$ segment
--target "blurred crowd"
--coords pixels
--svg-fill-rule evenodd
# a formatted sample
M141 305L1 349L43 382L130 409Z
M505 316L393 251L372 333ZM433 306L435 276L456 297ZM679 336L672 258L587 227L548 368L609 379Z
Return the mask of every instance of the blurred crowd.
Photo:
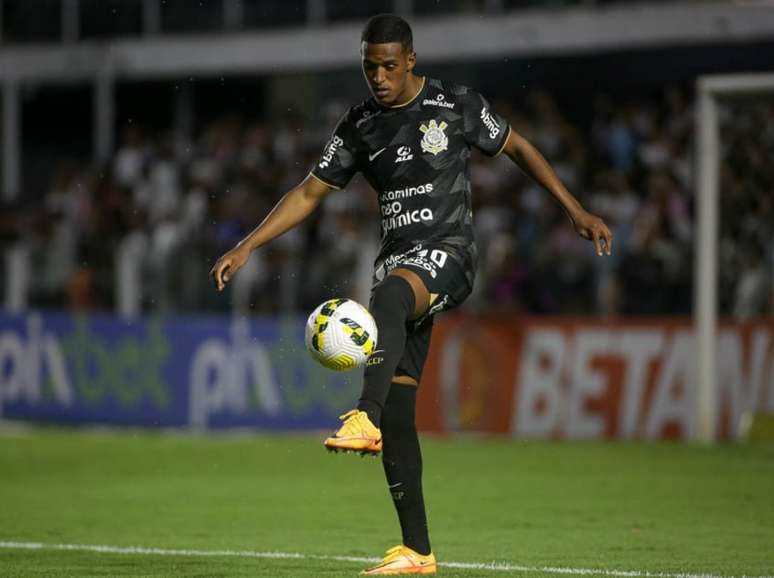
M225 116L208 124L190 141L170 133L152 133L131 124L125 125L113 158L102 167L65 162L57 170L41 203L2 221L7 274L23 285L30 306L116 310L127 316L145 312L236 310L265 314L307 311L325 298L344 294L367 302L379 231L375 193L358 177L346 190L331 194L317 213L301 226L258 251L222 296L212 290L207 274L215 259L255 226L288 189L308 175L344 106L330 102L313 123L291 114L263 123ZM548 158L565 184L589 210L605 218L615 233L613 257L597 258L589 242L579 238L558 204L503 157L492 161L476 153L473 163L474 217L481 257L476 287L465 307L485 313L600 315L690 315L692 299L694 218L694 112L691 97L674 86L653 97L615 98L597 95L590 118L571 122L551 94L537 89L522 98L493 98L495 107ZM720 312L740 318L774 314L774 162L774 101L757 99L723 107L721 181Z

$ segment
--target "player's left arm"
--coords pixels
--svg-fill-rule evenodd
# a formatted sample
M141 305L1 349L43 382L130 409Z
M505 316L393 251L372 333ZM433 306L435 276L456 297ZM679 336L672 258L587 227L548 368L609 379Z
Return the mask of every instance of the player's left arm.
M562 183L548 162L539 151L511 127L502 151L528 175L549 192L561 203L577 231L582 237L593 241L597 255L611 255L613 234L601 218L590 213L583 208L580 203L567 189Z

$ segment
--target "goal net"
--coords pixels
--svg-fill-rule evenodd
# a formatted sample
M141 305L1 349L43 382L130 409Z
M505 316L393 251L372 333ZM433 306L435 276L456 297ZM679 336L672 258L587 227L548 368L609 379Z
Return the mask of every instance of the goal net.
M693 313L696 338L697 418L695 433L698 440L709 443L717 439L722 418L719 414L720 380L724 373L722 344L718 323L726 319L741 322L764 318L772 319L772 260L774 256L774 73L703 76L697 82L696 216L697 220L694 283L695 300ZM751 415L773 404L774 400L763 400L774 376L771 343L761 347L764 358L762 375L756 375L743 411L732 418L732 436L738 436Z

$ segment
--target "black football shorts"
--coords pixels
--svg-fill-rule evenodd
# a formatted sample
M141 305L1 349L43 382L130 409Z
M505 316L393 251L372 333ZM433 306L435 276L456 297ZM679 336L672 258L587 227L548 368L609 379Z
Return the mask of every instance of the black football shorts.
M380 282L394 269L403 268L411 270L421 278L430 294L430 306L427 312L417 319L409 320L406 325L407 337L404 352L396 370L396 375L406 375L420 381L422 372L429 350L434 314L459 306L472 291L472 286L461 264L448 247L438 244L418 244L405 251L387 257L376 269L374 276L374 287Z

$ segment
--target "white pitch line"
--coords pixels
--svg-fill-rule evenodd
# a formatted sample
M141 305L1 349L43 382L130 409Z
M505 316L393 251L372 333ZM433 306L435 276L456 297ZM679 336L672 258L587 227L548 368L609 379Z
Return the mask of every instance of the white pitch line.
M71 544L51 544L34 542L0 541L0 549L80 551L103 553L195 557L229 557L279 559L302 559L359 563L373 563L381 560L377 558L352 556L306 554L297 552L218 550L169 549L147 547L122 547L106 545ZM628 578L774 578L774 576L724 576L709 574L676 573L563 567L546 567L517 565L496 562L488 563L438 562L440 567L469 570L485 570L494 572L563 574L589 576L602 576Z

